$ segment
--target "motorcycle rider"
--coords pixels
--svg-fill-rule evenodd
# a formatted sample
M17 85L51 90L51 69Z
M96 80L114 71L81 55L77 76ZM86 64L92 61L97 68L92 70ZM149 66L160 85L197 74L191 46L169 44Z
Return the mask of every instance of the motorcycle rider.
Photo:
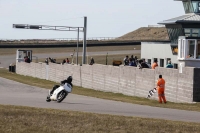
M61 81L61 84L65 84L66 83L70 84L73 89L72 78L72 76L70 76L65 80ZM61 86L59 85L55 85L51 91L50 90L50 95L52 95L55 90Z

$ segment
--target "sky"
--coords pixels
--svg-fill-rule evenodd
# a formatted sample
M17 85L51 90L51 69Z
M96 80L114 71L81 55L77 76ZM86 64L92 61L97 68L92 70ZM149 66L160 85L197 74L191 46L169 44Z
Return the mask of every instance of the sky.
M87 16L87 38L98 37L119 37L127 33L135 30L141 27L148 27L148 25L157 25L158 22L179 16L183 15L184 13L182 2L171 0L33 0L0 0L0 39L40 39L73 38L77 38L77 32L71 31L48 31L21 29L16 29L12 28L12 24L29 24L42 25L65 26L72 26L83 27L84 23L84 16ZM80 38L82 38L84 34L80 33Z

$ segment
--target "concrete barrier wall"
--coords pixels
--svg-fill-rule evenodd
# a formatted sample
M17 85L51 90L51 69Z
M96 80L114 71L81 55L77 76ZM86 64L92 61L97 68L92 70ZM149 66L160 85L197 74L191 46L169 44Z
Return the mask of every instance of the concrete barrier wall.
M93 89L93 83L91 82L93 82L92 78L93 80L92 68L94 67L87 65L83 65L81 68L81 84L82 82L81 86L85 88L89 88Z
M49 66L48 70L49 68L48 74L49 72L49 80L54 81L60 83L60 81L65 79L69 76L72 76L73 78L73 84L77 86L81 86L80 68L80 66L67 64L63 65L59 64L55 64L51 63L47 66Z
M16 73L19 74L27 76L38 77L36 78L44 79L57 82L60 83L60 81L65 79L69 76L73 76L73 84L77 86L81 86L80 70L80 66L72 65L74 66L67 64L63 65L50 63L51 64L47 65L44 63L32 63L34 62L28 63L23 62L19 62L17 63L16 64Z
M94 66L89 66L93 69L91 69L92 71L92 75L93 73L92 78L92 89L96 90L105 91L109 91L105 89L105 71L107 68L107 66L103 65L96 65ZM82 79L84 78L83 76Z
M35 63L26 63L22 62L17 64L16 72L19 74L36 77L53 81L58 82L65 79L69 76L73 76L73 83L74 85L101 91L112 92L117 93L121 93L125 95L142 97L146 98L148 94L149 90L150 90L156 87L156 83L160 74L162 75L166 82L166 87L165 91L167 100L173 102L184 102L189 103L193 102L195 95L196 101L200 101L200 91L197 80L200 74L196 74L194 77L194 72L195 68L189 67L183 69L182 74L176 69L170 69L158 67L154 70L150 69L139 69L135 67L123 66L118 67L114 66L98 65L99 64L93 65L86 65L80 66L67 64L63 65L57 64L48 64L50 65ZM157 99L157 93L151 99ZM200 69L196 69L196 72L200 73ZM194 88L197 93L198 94L194 94Z
M194 68L192 67L186 67L184 68L183 69L183 73L178 73L178 80L177 95L177 102L191 102L193 99L193 94L194 78Z

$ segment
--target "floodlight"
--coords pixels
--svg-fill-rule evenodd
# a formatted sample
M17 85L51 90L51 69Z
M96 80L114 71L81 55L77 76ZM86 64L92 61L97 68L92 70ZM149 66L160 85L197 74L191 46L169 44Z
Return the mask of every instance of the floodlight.
M31 25L30 24L29 29L41 29L43 27L35 25Z
M22 29L26 28L26 25L20 24L13 24L13 28L24 28Z

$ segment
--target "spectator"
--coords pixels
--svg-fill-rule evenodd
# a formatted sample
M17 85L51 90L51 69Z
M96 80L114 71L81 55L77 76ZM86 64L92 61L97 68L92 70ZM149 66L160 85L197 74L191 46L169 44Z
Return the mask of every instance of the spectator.
M155 69L155 67L158 67L157 61L158 63L157 59L154 59L154 63L152 65L152 69Z
M56 63L56 59L54 59L49 57L49 59L52 63Z
M30 63L30 58L27 56L24 57L24 62L29 63Z
M128 54L124 59L124 66L128 66L129 65L129 61Z
M48 66L49 63L48 58L46 58L45 62Z
M132 58L129 58L129 66L135 66L134 61L133 62Z
M132 56L131 54L131 59L134 60L133 54Z
M147 66L148 64L148 68L151 68L151 65L146 62L144 58L143 60L143 64L144 62Z
M169 60L167 65L166 68L173 68L173 65L172 65L170 60Z
M68 58L66 58L66 63L69 64L70 62Z
M62 63L62 64L66 63L66 62L65 58Z
M132 63L133 61L133 66L137 67L137 64L135 58L134 59L133 55L131 55Z
M29 57L27 55L27 63L30 63L31 61Z
M134 56L136 65L138 65L138 60L137 56Z
M90 64L88 65L93 65L95 63L93 57L91 57Z
M139 65L138 63L139 69L145 68L149 68L149 66L145 63L143 62L143 58L142 60L139 60Z
M28 63L27 62L27 56L24 56L24 62Z

